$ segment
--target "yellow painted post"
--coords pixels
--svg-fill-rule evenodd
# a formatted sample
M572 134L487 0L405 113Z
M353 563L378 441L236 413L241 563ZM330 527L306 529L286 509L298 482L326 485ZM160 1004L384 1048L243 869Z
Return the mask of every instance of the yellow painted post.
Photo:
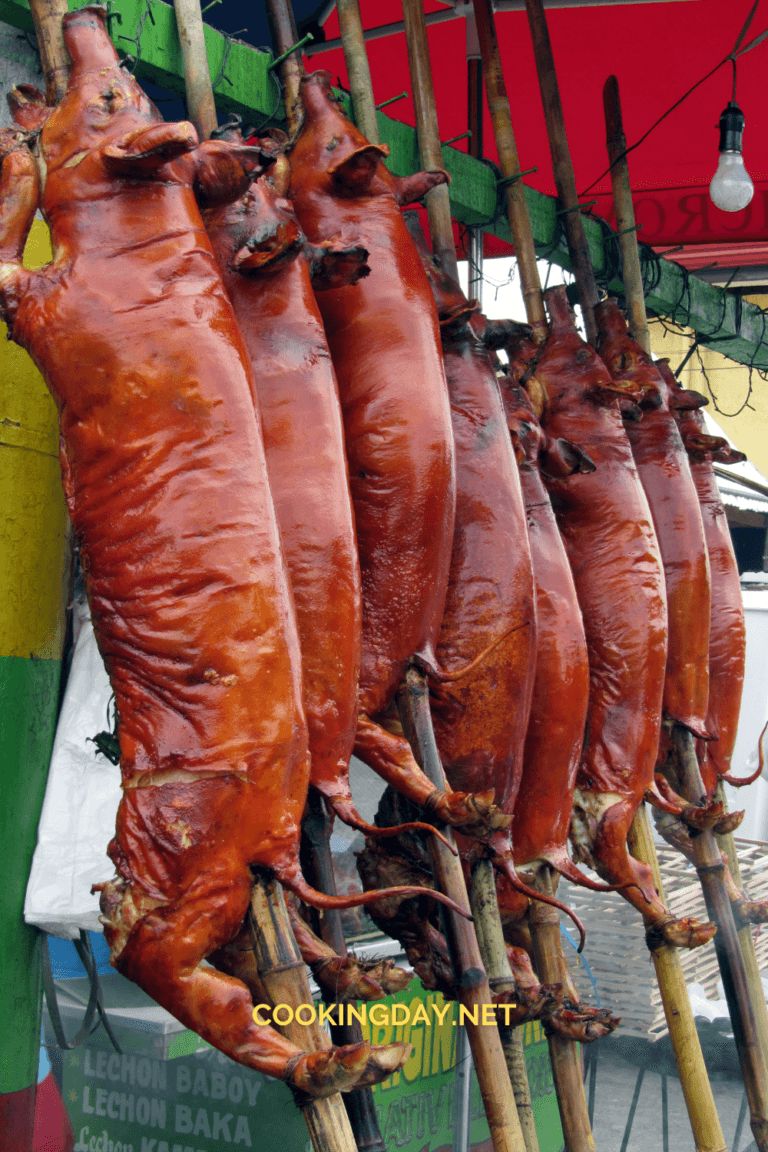
M69 571L68 524L58 458L58 422L55 407L41 376L26 353L5 339L4 326L0 326L0 687L0 973L0 1018L4 1022L0 1042L0 1127L6 1152L27 1152L31 1145L40 1038L41 980L39 932L23 924L23 904L45 786L57 712ZM26 267L35 267L51 259L47 228L36 220L24 254Z

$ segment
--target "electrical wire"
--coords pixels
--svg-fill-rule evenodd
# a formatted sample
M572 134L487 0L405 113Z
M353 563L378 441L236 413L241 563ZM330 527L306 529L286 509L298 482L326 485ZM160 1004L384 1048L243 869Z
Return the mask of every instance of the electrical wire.
M655 129L699 87L730 60L733 66L733 94L735 102L736 80L736 58L756 47L768 37L768 29L763 31L743 48L739 48L757 10L760 0L755 0L732 50L686 92L652 124L650 128L634 143L621 152L607 169L585 189L580 193L580 197L585 196L611 172L613 166L641 145Z

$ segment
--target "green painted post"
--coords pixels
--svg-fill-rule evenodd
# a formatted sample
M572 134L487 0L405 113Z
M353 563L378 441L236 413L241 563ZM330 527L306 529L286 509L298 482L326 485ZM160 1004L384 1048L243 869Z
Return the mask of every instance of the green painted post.
M0 972L0 1124L3 1152L30 1152L39 1055L42 995L40 933L23 922L24 896L34 848L56 722L68 576L68 524L58 461L58 424L55 408L41 377L27 355L15 345L0 338L0 629ZM28 267L51 258L46 228L37 221L27 247Z

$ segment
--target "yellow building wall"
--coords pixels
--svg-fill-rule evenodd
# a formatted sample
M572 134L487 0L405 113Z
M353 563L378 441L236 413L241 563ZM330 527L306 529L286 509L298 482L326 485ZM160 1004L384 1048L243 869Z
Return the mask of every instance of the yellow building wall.
M751 375L748 368L728 359L710 348L700 347L691 355L680 376L682 386L701 392L709 398L708 411L724 431L764 476L768 476L768 383L754 370ZM694 334L690 329L672 329L655 320L650 320L651 348L655 357L668 357L673 371L683 361L693 342ZM768 296L756 295L744 298L763 308L768 308ZM768 318L765 335L768 340Z

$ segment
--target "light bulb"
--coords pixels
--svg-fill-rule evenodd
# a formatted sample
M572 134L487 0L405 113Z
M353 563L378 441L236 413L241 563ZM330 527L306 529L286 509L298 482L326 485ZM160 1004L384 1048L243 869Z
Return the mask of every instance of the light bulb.
M710 196L716 206L725 212L736 212L745 208L753 198L754 185L745 167L741 153L724 151L720 153L718 166L709 186Z
M718 166L709 187L711 199L716 206L725 212L736 212L742 210L751 202L754 192L754 186L745 168L741 150L744 125L744 116L736 103L731 101L720 117L720 152Z

